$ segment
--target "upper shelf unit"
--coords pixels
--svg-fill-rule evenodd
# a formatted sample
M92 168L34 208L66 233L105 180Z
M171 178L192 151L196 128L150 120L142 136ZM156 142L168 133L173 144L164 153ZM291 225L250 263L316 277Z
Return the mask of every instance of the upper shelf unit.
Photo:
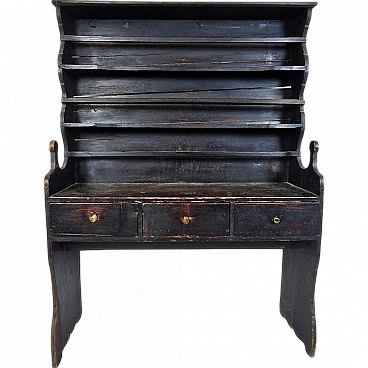
M61 36L61 47L58 61L64 104L62 123L64 127L116 127L206 127L303 128L303 93L308 71L308 58L305 43L312 9L317 3L148 3L140 2L55 0Z
M316 3L280 3L266 4L244 3L211 4L179 3L157 3L152 5L144 3L103 2L104 7L96 7L96 2L80 1L53 1L56 5L64 5L57 8L59 12L61 39L63 43L58 65L63 69L86 70L167 70L179 71L183 70L230 71L265 71L270 70L305 71L307 67L304 45L311 9Z

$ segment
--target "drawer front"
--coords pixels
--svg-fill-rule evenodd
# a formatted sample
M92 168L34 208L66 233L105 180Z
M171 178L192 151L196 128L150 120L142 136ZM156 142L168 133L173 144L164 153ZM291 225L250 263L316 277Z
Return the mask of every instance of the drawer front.
M76 234L110 235L115 235L119 233L120 225L120 204L50 204L50 210L51 232L55 233Z
M310 237L320 235L320 224L321 220L320 205L317 203L274 203L264 204L259 203L257 204L235 204L235 226L234 235L248 237L270 238L279 237L284 238L301 236Z
M229 235L229 205L225 203L189 203L151 203L143 204L143 236L147 236L168 237L173 236L194 237L201 236L206 237L225 236Z

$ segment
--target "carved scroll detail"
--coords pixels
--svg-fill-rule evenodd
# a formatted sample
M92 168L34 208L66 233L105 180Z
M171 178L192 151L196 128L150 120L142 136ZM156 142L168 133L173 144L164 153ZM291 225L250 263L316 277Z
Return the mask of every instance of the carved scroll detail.
M320 170L320 158L319 160L320 154L320 143L315 139L313 139L311 143L311 151L312 165L313 169L318 176L319 176L321 189L323 192L326 188L326 181L323 175Z

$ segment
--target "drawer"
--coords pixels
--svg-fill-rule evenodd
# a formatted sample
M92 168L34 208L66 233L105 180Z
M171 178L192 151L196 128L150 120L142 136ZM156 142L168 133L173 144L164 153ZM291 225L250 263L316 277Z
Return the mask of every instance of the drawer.
M320 226L321 220L320 205L317 203L284 203L250 204L240 203L235 205L235 224L234 235L248 237L271 238L278 237L282 238L293 237L310 237L320 235Z
M195 237L201 236L206 237L225 236L229 235L229 205L225 203L201 203L183 202L181 203L149 203L143 204L143 236L147 236L168 237L172 236Z
M50 213L51 233L73 234L110 235L137 236L138 210L138 205L126 203L120 204L70 204L64 203L60 204L54 203L50 205Z

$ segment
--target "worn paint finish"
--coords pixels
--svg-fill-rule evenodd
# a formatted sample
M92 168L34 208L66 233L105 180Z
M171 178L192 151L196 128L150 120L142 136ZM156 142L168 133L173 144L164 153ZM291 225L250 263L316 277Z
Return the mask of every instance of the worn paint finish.
M241 235L251 237L273 238L287 236L320 236L320 203L288 202L252 203L240 203L235 204L235 235ZM274 222L275 218L279 221Z
M173 239L182 237L189 238L201 236L208 237L225 236L229 234L229 205L225 203L209 203L188 202L184 203L143 203L143 236L165 237L169 237ZM187 224L184 217L189 218Z
M89 68L95 70L99 69L118 70L149 70L153 71L162 70L174 70L179 71L184 68L190 71L194 71L199 69L217 71L232 70L237 69L241 71L247 69L254 71L269 69L280 70L304 70L302 55L302 45L295 43L253 44L235 48L230 46L220 46L211 44L206 47L199 44L166 46L160 45L148 45L142 46L138 44L126 45L117 43L110 45L104 45L98 44L94 46L94 51L92 55L90 51L91 43L71 42L66 45L67 49L64 52L61 67L65 69L76 69Z
M125 203L106 204L96 203L91 204L81 203L54 203L50 204L50 232L52 235L56 234L60 235L64 234L71 235L89 235L98 236L100 235L134 237L138 235L138 203Z
M318 202L319 198L316 194L286 182L271 183L267 182L249 183L241 182L233 183L126 183L95 183L75 184L51 196L48 201L58 203L65 202L69 203L80 202L85 198L89 198L89 202L119 202L122 198L132 201L147 201L151 202L156 201L203 201L214 200L224 202L259 201L278 202L292 201L305 202Z
M251 248L284 249L280 311L305 345L308 355L314 356L316 344L316 328L314 304L314 290L319 259L322 223L323 179L317 169L318 142L312 142L310 164L305 169L300 163L300 149L305 123L303 94L308 74L309 64L305 41L314 3L139 3L63 0L55 0L61 39L58 62L62 96L61 129L64 142L64 165L59 167L56 141L50 142L51 168L44 181L48 238L48 254L53 291L52 354L53 368L59 364L63 349L81 315L80 251L91 249L172 249Z

